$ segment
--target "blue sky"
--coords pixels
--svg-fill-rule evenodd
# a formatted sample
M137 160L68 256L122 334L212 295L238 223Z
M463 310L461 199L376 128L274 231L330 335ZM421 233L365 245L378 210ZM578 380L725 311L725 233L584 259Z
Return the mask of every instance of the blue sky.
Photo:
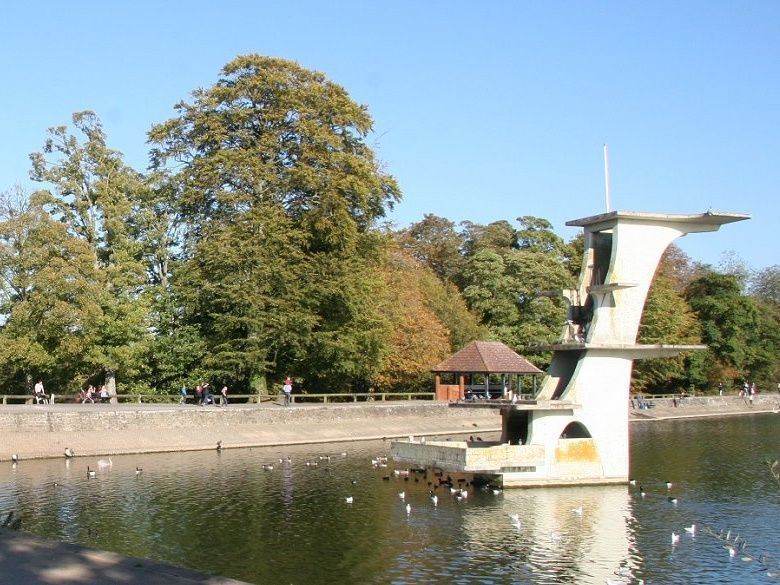
M355 100L368 106L376 122L372 142L387 171L398 179L405 197L389 218L400 227L421 219L425 213L481 223L527 215L545 217L567 239L578 232L564 222L605 211L602 144L609 143L613 209L681 213L715 210L752 213L753 219L723 227L718 233L690 235L677 241L693 259L716 265L729 250L757 269L777 264L780 169L780 1L691 1L491 2L429 1L165 2L12 2L3 8L0 60L0 130L0 191L19 183L31 190L28 154L41 148L48 127L69 123L72 112L91 108L102 118L110 146L123 152L128 163L143 170L147 163L146 133L152 124L174 116L173 104L217 80L220 68L238 54L257 53L292 59L344 86Z

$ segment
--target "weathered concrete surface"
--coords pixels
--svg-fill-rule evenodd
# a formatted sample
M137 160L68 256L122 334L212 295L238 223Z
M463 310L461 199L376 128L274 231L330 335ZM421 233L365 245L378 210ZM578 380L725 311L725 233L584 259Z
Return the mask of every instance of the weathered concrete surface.
M23 533L0 529L0 585L75 584L169 585L240 585L244 582L202 573L149 560L126 557L114 553L86 548L76 545L58 542Z
M274 404L254 405L231 405L226 407L179 405L30 405L6 406L0 409L0 460L9 460L14 452L22 459L63 456L65 447L73 449L77 456L214 449L218 440L226 448L369 440L417 435L436 435L500 431L501 418L496 411L469 411L448 408L447 403L425 402L279 406Z

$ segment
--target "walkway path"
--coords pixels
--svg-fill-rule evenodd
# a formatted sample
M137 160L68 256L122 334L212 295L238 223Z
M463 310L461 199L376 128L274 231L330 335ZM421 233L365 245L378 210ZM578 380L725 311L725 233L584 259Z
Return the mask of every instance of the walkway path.
M703 403L696 399L684 399L678 402L678 406L674 406L670 401L665 401L647 410L631 410L629 414L629 421L641 421L692 418L733 416L755 414L757 413L780 412L780 396L773 400L769 397L762 397L762 401L756 400L752 406L743 400L736 397L713 397L709 403Z
M126 557L115 553L95 550L76 545L49 540L23 533L0 529L0 585L41 585L45 584L62 585L80 584L163 585L243 585L240 581L206 574L149 560Z

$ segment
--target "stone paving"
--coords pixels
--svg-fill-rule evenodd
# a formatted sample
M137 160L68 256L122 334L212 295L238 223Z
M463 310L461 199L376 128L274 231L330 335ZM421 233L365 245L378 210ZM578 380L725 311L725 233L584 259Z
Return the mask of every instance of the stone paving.
M206 574L149 560L126 557L115 553L91 549L76 545L49 540L23 533L0 529L0 585L68 585L83 584L162 585L243 585L240 581Z

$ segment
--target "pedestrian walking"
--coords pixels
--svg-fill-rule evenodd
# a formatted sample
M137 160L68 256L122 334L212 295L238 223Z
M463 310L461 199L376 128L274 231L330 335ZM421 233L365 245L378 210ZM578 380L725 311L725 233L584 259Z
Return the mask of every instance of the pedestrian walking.
M283 391L285 398L285 406L289 406L291 403L292 383L292 379L288 376L284 381L283 387Z
M228 405L228 400L227 396L228 392L228 387L224 384L221 390L221 405Z

